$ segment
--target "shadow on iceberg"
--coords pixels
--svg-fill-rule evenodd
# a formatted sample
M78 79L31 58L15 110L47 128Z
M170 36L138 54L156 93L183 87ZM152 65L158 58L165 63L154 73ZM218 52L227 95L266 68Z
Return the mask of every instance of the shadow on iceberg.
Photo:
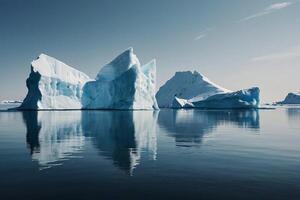
M202 141L203 137L207 134L212 132L219 126L225 124L231 124L236 126L240 128L247 128L257 130L260 128L259 115L259 111L255 110L196 110L162 110L159 112L158 123L160 127L165 129L168 131L168 135L175 138L176 144L178 146L198 146Z
M32 66L31 68L31 72L28 79L26 81L26 87L28 88L28 92L20 107L14 109L25 110L37 110L38 108L38 102L42 99L42 95L40 90L39 87L39 83L41 79L41 74L38 72L34 72L34 70Z
M157 146L156 139L156 126L157 112L121 111L87 111L82 113L82 119L83 131L86 136L93 138L93 143L98 149L100 154L110 160L112 160L114 165L132 175L133 171L140 162L141 154L144 153L151 159L155 161L156 157Z

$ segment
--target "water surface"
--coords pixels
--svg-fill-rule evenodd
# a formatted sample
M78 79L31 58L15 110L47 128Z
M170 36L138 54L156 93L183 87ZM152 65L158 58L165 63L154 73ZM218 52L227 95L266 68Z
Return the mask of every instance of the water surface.
M117 199L300 199L300 108L280 108L275 110L242 110L238 111L226 110L162 110L158 112L146 111L60 111L22 112L0 112L0 191L1 199Z

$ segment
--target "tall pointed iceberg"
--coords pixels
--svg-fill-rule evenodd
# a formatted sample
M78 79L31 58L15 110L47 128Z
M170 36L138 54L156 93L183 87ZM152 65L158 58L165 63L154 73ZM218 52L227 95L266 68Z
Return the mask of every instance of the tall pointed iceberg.
M142 67L132 48L129 48L117 57L111 62L103 67L98 74L95 81L88 82L84 87L84 91L82 100L83 108L86 109L158 109L158 107L155 96L156 68L155 59Z
M18 109L38 110L49 109L81 109L82 107L81 100L83 92L83 87L85 83L92 80L85 74L77 70L54 58L44 54L41 54L38 58L31 63L31 72L28 79L26 81L26 85L28 89L28 93L20 107Z

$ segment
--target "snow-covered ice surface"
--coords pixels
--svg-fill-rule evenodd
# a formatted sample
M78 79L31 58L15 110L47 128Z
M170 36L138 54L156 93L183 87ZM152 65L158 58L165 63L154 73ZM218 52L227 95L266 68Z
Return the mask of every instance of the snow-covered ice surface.
M19 109L29 109L33 110L52 109L82 109L81 99L83 91L83 87L87 81L92 81L86 74L77 70L54 58L46 55L42 53L38 58L31 63L31 72L26 82L28 93Z
M300 104L300 92L296 93L291 93L293 92L289 93L288 94L283 101L277 103L280 104Z
M199 73L195 71L193 72L187 71L185 72L178 72L160 88L156 95L157 100L159 107L164 108L232 108L257 108L259 105L259 88L252 88L233 92L218 85L212 82L206 77Z
M154 59L149 63L143 66L140 63L132 48L129 48L117 57L111 62L103 67L98 74L95 81L88 82L85 86L82 100L83 108L86 109L158 109L158 108L155 96L156 68L156 63Z

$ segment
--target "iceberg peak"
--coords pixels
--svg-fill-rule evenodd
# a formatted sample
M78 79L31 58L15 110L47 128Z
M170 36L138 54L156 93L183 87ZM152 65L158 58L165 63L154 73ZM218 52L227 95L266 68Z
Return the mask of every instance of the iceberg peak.
M41 53L37 58L37 59L41 57L52 57L44 53Z
M143 72L147 77L152 78L148 76L153 76L153 78L156 78L156 59L152 59L151 61L141 67Z
M140 67L140 63L137 57L133 52L133 48L131 47L129 48L117 56L114 60L107 64L101 69L96 78L96 80L102 80L111 81L117 78L122 74L132 67L135 66L136 66Z

